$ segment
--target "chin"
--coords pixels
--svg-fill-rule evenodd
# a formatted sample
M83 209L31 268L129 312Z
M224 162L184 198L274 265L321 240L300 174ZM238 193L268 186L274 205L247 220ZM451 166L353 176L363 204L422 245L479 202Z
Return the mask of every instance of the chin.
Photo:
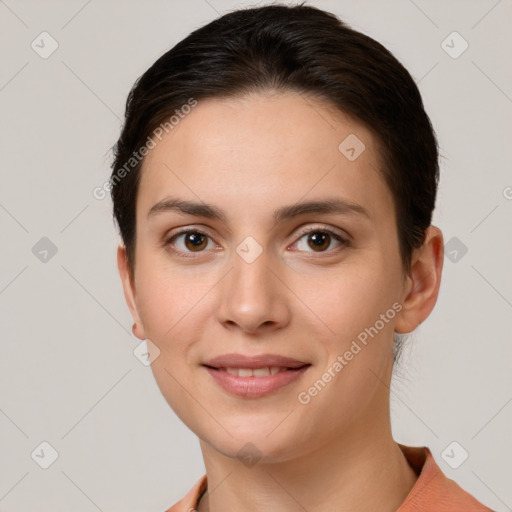
M226 427L227 432L217 425L213 431L211 424L207 429L203 428L196 432L200 439L212 448L226 457L240 460L246 467L251 467L257 463L264 463L269 464L283 462L297 456L301 442L308 442L305 440L290 438L289 429L290 425L286 428L276 427L282 419L274 422L272 428L255 428L255 423L251 420L244 425L239 425L237 429L222 422L222 418L218 418L219 422Z

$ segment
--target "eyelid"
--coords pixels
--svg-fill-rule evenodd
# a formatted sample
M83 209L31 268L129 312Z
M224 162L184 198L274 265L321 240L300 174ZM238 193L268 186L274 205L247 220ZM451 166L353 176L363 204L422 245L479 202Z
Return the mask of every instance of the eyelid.
M333 227L329 225L325 225L313 223L313 224L309 223L305 225L303 229L299 228L299 233L295 236L302 236L311 232L318 231L327 232L338 236L344 240L348 243L351 242L351 236L345 231L338 228Z
M167 233L164 238L167 240L185 233L189 233L190 232L202 234L213 238L208 232L208 229L203 227L189 226L177 228L176 227L176 231L171 229L171 232Z

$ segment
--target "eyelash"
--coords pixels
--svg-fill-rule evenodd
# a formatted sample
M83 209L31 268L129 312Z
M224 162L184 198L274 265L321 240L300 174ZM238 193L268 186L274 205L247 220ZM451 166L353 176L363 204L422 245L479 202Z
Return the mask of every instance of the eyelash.
M351 242L346 238L343 237L339 234L327 228L311 228L302 232L301 232L297 242L294 242L293 246L306 235L314 233L321 233L326 234L341 244L341 246L337 248L316 253L320 255L334 253L351 246ZM164 246L168 246L171 248L172 252L186 258L196 258L201 256L205 251L199 251L196 253L177 249L173 247L173 243L179 236L190 233L198 234L211 239L211 237L206 233L200 230L193 228L186 228L174 234L164 241Z

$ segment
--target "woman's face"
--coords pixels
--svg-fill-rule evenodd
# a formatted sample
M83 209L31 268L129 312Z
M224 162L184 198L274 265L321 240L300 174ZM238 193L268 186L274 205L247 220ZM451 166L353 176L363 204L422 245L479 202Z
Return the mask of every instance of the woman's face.
M253 95L238 99L201 101L152 149L143 166L136 210L136 265L133 286L126 277L126 266L120 263L127 299L137 325L134 332L142 339L149 339L161 351L151 366L162 394L181 420L209 446L232 458L250 441L267 461L285 460L343 438L357 444L362 434L371 436L388 413L388 383L391 375L393 334L408 290L408 279L403 277L392 196L382 177L375 140L367 129L316 100L291 93L274 95ZM265 378L272 388L275 377L233 377L240 387L238 394L221 386L206 362L224 354L259 355L280 355L310 364L286 384L276 389L244 394L246 379ZM172 207L171 200L197 203L197 209ZM318 206L328 201L339 206L333 209ZM184 228L195 233L179 234Z

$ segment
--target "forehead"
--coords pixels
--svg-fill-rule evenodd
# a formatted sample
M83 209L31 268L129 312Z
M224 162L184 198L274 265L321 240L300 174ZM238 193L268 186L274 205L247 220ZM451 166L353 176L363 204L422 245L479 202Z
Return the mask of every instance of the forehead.
M218 204L231 203L238 198L238 209L260 211L263 207L298 201L302 198L312 199L328 192L331 197L334 191L354 202L367 204L370 211L380 202L382 207L390 207L390 197L380 171L376 142L368 129L324 102L298 93L276 93L272 94L253 94L238 98L202 100L167 134L156 145L146 157L143 165L138 200L138 216L147 214L152 205L169 194Z

